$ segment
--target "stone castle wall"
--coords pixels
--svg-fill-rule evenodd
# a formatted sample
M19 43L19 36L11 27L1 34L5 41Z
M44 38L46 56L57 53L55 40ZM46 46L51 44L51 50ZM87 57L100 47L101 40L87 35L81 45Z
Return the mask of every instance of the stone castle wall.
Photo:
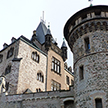
M73 90L72 87L70 91L62 91L46 92L36 93L30 94L26 94L10 95L6 96L3 94L1 95L0 100L0 108L64 108L64 102L71 99L71 100L75 99L73 97Z
M5 75L6 81L7 82L9 82L9 88L8 93L11 94L15 94L16 93L18 80L17 78L18 78L19 64L19 62L13 62L12 60L16 57L18 52L17 52L19 47L18 46L19 42L15 42L17 43L12 43L11 46L8 47L4 49L0 52L0 54L3 54L3 60L0 64L0 76L3 74L5 74L6 69L8 66L9 64L11 67L11 72ZM14 48L13 55L11 57L7 58L8 52L10 49L11 48L13 47Z
M75 99L76 107L79 108L83 108L85 107L90 108L94 108L95 104L95 98L102 98L103 108L107 108L108 106L108 85L108 73L107 75L108 69L108 32L103 30L99 30L101 29L97 30L91 30L93 31L85 34L84 34L77 39L73 46L74 60L74 70L75 76L74 80L75 84ZM85 47L84 39L87 37L89 37L90 45L90 51L88 52L86 52ZM80 78L79 73L80 75L79 67L83 65L84 67L84 79L80 81Z
M46 70L47 60L47 56L38 51L39 49L38 50L34 48L22 41L20 41L19 45L18 58L22 58L21 62L20 63L19 73L18 84L17 93L20 94L18 93L23 93L26 89L30 89L32 92L36 92L36 89L39 89L40 87L41 91L45 91L45 87L46 79L45 80L46 74ZM32 59L32 52L37 52L37 53L39 56L39 63L38 63ZM44 77L44 81L43 83L37 80L37 73L40 72L41 72Z
M67 22L64 29L64 34L67 41L73 53L74 57L74 82L75 100L76 108L95 108L97 103L101 104L102 102L102 108L107 108L108 106L108 60L108 14L107 9L108 11L108 6L102 6L94 6L83 9L78 12L71 17L70 18ZM101 102L97 102L97 100L103 101Z

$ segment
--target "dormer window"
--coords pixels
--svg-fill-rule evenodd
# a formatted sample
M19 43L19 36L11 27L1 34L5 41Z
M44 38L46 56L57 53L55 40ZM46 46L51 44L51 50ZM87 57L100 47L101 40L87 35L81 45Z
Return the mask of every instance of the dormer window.
M7 59L11 57L12 57L14 51L14 47L10 48L10 49L7 54Z
M38 52L32 52L31 58L33 59L31 60L37 61L35 62L39 63L39 59L40 59L38 54L36 53Z
M11 71L11 65L8 65L6 69L5 70L5 75L9 74Z
M3 56L4 55L0 54L0 64L3 60Z
M90 51L90 46L89 37L88 37L84 39L85 45L85 51L88 52Z

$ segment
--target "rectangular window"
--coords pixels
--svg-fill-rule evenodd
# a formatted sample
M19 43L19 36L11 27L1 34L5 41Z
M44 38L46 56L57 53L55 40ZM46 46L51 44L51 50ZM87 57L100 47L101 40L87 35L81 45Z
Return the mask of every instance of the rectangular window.
M71 78L71 84L73 87L74 83L74 82Z
M84 66L80 66L79 69L79 79L80 81L84 79Z
M90 45L89 38L88 37L84 39L85 45L85 50L87 53L90 49Z
M97 99L99 98L95 99L95 102L96 108L102 108L102 99Z
M61 89L61 84L53 80L52 79L51 87L51 91L61 90L59 89Z
M60 61L53 57L52 60L52 70L55 72L60 74Z
M68 86L70 82L69 83L69 78L70 77L66 76L66 79Z

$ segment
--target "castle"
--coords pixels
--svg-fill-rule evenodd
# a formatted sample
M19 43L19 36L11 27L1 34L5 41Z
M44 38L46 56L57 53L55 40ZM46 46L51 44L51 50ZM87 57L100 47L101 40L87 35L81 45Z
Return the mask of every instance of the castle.
M42 20L36 30L33 31L33 34L30 40L23 36L21 36L17 39L13 38L11 39L12 43L10 45L4 44L3 48L0 52L0 80L1 84L0 86L1 90L0 101L0 108L108 108L108 72L107 74L108 68L108 6L99 5L101 6L92 6L79 11L69 18L64 28L64 36L74 56L74 75L72 72L72 68L67 66L66 60L67 58L67 47L64 40L61 48L58 47L56 42L51 34L50 27L46 27Z

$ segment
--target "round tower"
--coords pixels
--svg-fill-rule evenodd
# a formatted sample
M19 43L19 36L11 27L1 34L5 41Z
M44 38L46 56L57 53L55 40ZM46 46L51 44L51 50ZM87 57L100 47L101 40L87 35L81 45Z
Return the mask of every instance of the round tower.
M74 58L74 76L75 76L74 80L75 84L74 83L75 98L75 102L76 108L108 108L108 6L100 5L98 6L94 6L83 9L73 15L67 22L64 28L64 35L72 52L73 52Z

